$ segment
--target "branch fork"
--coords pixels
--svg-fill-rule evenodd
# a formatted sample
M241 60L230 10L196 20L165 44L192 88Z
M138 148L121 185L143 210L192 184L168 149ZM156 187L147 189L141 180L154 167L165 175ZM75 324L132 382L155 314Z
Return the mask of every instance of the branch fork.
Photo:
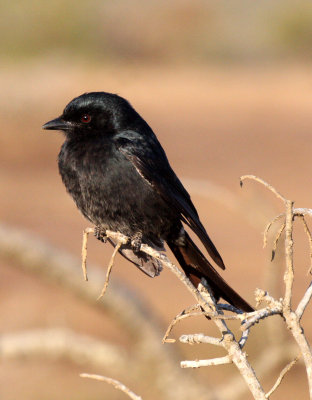
M292 361L284 368L270 391L265 393L253 369L247 360L247 356L243 349L248 339L251 328L262 320L273 315L279 315L283 317L287 327L291 332L300 349L306 369L309 386L310 399L312 400L312 353L300 323L303 314L312 296L312 281L309 285L296 310L293 309L292 300L292 294L294 278L293 248L294 244L292 235L294 219L299 216L302 221L310 244L311 266L312 264L312 235L305 219L306 215L312 216L312 210L294 208L294 202L287 199L271 185L256 176L250 175L241 176L241 187L245 180L250 179L262 184L276 196L285 205L285 212L278 215L266 226L264 233L264 246L268 241L268 233L273 224L282 221L281 225L273 242L272 260L274 257L277 245L284 231L285 233L285 248L284 295L281 299L275 299L263 290L257 289L255 295L257 304L264 302L266 306L256 311L249 313L244 313L231 305L217 304L211 292L208 284L204 280L196 288L181 270L169 261L166 255L142 243L140 250L157 259L181 281L196 300L196 304L184 310L172 320L163 338L163 343L174 343L175 339L168 338L175 324L186 318L204 315L210 318L220 332L220 338L213 337L202 334L183 335L179 338L180 342L192 345L197 344L208 344L223 347L227 354L222 357L205 360L185 360L180 363L182 368L195 368L233 363L238 369L254 398L258 400L268 399L280 384L285 375L297 361L298 357ZM117 244L111 258L104 286L100 297L104 294L108 284L109 276L116 255L121 245L128 243L129 238L117 232L106 231L107 237L112 239ZM82 253L82 267L84 276L87 281L87 272L86 263L88 234L94 231L92 227L84 230ZM227 320L238 320L241 324L240 328L243 333L238 341L227 325Z

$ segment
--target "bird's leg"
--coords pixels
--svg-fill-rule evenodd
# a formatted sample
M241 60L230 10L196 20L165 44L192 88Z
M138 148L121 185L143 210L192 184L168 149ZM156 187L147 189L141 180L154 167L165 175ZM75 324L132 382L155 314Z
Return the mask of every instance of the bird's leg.
M141 247L142 241L142 232L136 232L133 236L132 235L130 239L131 243L131 246L134 252L139 252Z
M94 235L96 238L104 243L108 242L107 241L106 229L100 226L95 226L94 231Z

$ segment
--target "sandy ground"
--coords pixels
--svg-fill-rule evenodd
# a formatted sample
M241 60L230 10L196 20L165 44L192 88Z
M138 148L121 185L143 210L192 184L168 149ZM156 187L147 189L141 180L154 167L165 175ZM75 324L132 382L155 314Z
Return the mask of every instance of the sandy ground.
M82 230L86 224L64 189L57 171L56 157L63 139L60 133L41 131L42 124L60 114L64 106L75 96L87 91L102 90L114 92L126 97L154 129L166 151L171 164L191 194L202 220L228 267L223 276L254 305L253 292L256 287L263 287L265 270L269 264L269 250L263 250L261 234L267 221L283 209L279 201L257 184L248 182L241 190L239 186L239 177L244 174L255 174L270 182L287 197L295 200L298 207L311 207L311 172L309 167L312 144L310 137L312 123L311 102L312 76L308 67L300 66L257 68L253 67L209 68L86 66L69 68L57 63L51 62L20 67L2 66L0 77L2 92L0 103L1 130L0 139L0 217L2 222L31 231L56 246L79 256ZM41 327L66 327L104 339L125 347L130 346L127 337L113 321L55 285L23 272L0 260L0 297L1 333ZM100 399L104 392L109 399L122 398L121 394L102 386L83 382L77 376L81 369L72 363L25 359L3 362L0 366L0 398L4 400L22 399ZM176 279L165 271L158 279L150 280L120 258L113 273L141 295L165 326L182 309L192 302ZM306 272L309 264L308 245L300 227L296 231L296 258L297 272L295 301L308 283ZM299 399L307 396L304 370L299 365L290 374L274 397L280 400L294 392ZM112 249L95 241L90 242L89 260L106 266ZM202 380L220 382L231 374L231 367L222 369L218 367L197 372ZM305 322L308 336L312 328L308 312ZM265 337L255 339L261 349L265 347ZM196 323L196 328L205 331L208 323ZM137 382L128 382L136 391L141 392ZM273 376L264 383L268 389L273 381ZM145 399L154 399L153 394L147 394Z

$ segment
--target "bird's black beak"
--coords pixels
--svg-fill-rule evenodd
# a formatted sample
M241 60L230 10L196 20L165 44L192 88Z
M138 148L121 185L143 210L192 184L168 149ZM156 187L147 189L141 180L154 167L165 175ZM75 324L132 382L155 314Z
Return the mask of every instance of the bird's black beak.
M42 126L42 129L49 130L67 130L70 128L70 124L62 119L63 118L59 117L57 118L52 120L46 123Z

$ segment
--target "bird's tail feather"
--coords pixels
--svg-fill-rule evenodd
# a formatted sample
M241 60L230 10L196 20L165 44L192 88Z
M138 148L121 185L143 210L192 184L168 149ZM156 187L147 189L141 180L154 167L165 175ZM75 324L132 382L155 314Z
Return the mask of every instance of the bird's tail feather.
M246 312L251 312L255 310L234 290L230 287L209 262L195 244L187 233L184 232L185 236L182 244L168 241L168 245L178 261L187 276L196 287L200 282L202 277L206 279L212 290L217 301L221 297L233 306Z

